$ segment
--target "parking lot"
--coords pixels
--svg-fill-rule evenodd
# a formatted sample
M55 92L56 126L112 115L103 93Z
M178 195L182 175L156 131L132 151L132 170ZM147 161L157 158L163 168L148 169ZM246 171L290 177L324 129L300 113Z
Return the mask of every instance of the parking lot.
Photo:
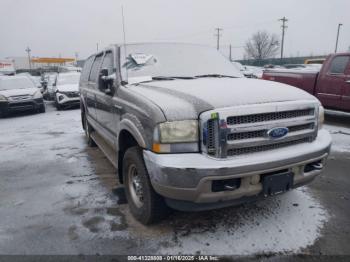
M158 224L146 227L135 221L129 213L125 200L123 189L117 182L115 170L98 148L87 147L81 124L79 109L56 111L52 104L46 104L46 114L22 114L0 119L0 247L0 254L179 254L281 254L349 254L350 228L349 194L350 181L349 174L350 152L350 115L327 114L325 127L332 133L334 143L326 171L310 185L273 198L236 207L198 213L173 212L169 218Z

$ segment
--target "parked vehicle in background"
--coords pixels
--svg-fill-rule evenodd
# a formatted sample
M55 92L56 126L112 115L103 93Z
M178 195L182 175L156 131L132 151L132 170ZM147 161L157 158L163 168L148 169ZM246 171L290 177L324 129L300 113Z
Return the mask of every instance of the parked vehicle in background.
M2 117L7 116L10 112L32 110L37 111L41 113L45 113L45 106L43 101L43 97L40 91L28 77L24 76L0 76L0 114Z
M305 64L323 64L326 59L327 58L317 58L315 59L306 59L304 63Z
M80 73L76 72L72 72L74 73L60 73L57 77L57 79L55 85L56 89L55 90L55 102L57 110L60 110L64 108L68 108L76 106L80 106L79 83L80 77Z
M43 85L46 86L46 90L45 88L43 95L45 100L54 101L55 97L55 86L56 80L58 73L57 73L51 72L53 73L46 73L44 76L44 77L46 84Z
M12 61L8 60L0 60L0 75L14 75L16 72L14 65L14 63Z
M161 219L167 213L167 206L181 210L194 211L218 208L281 193L308 183L321 173L330 149L331 139L330 134L322 128L323 118L323 109L318 100L310 94L287 85L254 79L247 79L224 57L215 49L199 45L152 43L146 44L114 45L89 57L85 63L80 82L82 123L89 145L98 145L117 169L120 182L124 183L126 195L131 212L142 223L147 224Z
M41 83L40 79L41 78L37 76L33 76L29 73L26 72L17 74L15 75L19 76L24 76L28 77L41 92L42 94L44 91L44 89Z
M275 81L288 84L300 88L317 97L321 102L323 106L332 109L350 111L350 53L336 53L328 56L322 66L321 70L306 70L302 71L294 70L269 70L264 72L263 79Z
M251 66L242 65L240 62L237 62L233 61L232 63L245 77L250 78L261 78L262 74L262 68Z

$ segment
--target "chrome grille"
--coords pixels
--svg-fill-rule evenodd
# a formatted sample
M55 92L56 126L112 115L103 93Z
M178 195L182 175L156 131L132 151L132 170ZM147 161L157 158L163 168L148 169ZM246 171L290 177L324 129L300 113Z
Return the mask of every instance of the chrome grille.
M304 143L311 142L316 138L318 129L317 121L318 119L318 104L302 101L293 101L289 102L285 102L247 106L241 106L221 109L205 112L200 116L202 129L203 141L202 145L203 152L213 157L220 158L232 157L259 152L272 150ZM273 138L268 135L269 131L276 128L288 128L288 133L284 136L280 138Z
M282 119L295 118L305 116L310 116L314 115L314 109L307 109L303 110L296 110L277 112L270 113L256 114L240 116L227 117L227 124L230 125L243 124L250 123L254 123L270 121L278 120Z

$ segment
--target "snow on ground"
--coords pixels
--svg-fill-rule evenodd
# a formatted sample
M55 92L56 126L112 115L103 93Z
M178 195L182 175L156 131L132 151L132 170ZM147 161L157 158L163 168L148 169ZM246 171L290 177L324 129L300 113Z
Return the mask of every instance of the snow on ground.
M305 188L292 191L286 194L255 203L239 207L213 211L211 216L203 220L202 216L196 220L184 219L182 226L179 230L175 230L174 241L168 242L166 247L161 248L160 252L164 254L190 254L196 252L202 254L215 254L238 255L269 253L292 253L300 251L301 249L313 244L316 239L320 236L320 230L328 218L328 214L316 199L311 196Z
M350 128L343 127L331 125L325 125L324 128L328 130L331 133L332 137L332 151L339 152L350 152Z

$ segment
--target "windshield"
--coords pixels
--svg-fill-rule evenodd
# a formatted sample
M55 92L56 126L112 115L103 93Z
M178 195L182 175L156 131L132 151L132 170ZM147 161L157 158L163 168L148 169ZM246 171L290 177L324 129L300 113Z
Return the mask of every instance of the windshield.
M32 81L27 77L3 77L5 78L0 78L0 90L23 89L32 88L34 88L35 87Z
M66 74L68 75L61 74L63 75L59 75L57 83L57 85L61 85L74 84L78 84L80 79L80 74Z
M219 75L237 77L243 77L236 67L231 64L228 59L221 55L216 49L204 46L187 44L171 44L156 43L152 44L132 44L121 47L120 58L121 56L121 68L122 78L125 82L132 78L145 77L191 77L207 75Z

